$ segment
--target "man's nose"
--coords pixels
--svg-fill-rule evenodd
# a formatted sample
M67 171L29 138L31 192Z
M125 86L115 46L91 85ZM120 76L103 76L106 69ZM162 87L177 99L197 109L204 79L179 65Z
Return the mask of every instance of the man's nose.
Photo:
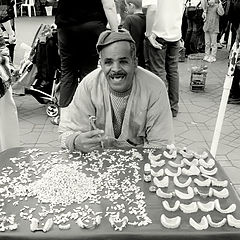
M116 71L120 69L120 65L118 61L117 61L115 62L114 62L112 66L112 70L115 70Z

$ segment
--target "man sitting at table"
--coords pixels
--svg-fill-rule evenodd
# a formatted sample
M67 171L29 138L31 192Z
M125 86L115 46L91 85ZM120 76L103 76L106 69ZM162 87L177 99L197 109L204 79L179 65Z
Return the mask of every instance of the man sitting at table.
M173 132L172 117L168 98L165 86L163 82L159 77L148 71L142 68L137 66L136 50L134 41L127 30L121 30L118 32L114 32L107 30L100 35L97 44L97 50L99 54L101 68L98 68L90 73L80 82L73 99L66 112L62 116L59 127L61 146L72 150L79 150L83 152L88 152L99 148L104 145L106 147L112 146L117 147L162 147L167 145L173 143ZM96 117L95 126L90 123L89 116Z

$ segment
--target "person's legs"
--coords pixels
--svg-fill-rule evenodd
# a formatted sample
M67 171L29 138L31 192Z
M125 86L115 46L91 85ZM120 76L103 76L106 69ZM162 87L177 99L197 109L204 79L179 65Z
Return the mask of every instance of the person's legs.
M179 82L178 63L179 43L179 41L175 42L168 42L167 45L166 58L166 62L165 67L166 65L166 71L167 75L166 76L168 84L168 92L172 113L174 117L177 115L179 108L178 104L179 100Z
M240 104L240 84L239 86L240 82L240 64L237 64L236 69L235 67L234 75L231 88L230 91L229 100L228 98L228 103L235 104Z
M166 80L165 59L166 55L166 51L167 47L166 43L163 39L157 38L157 41L163 45L162 49L156 49L156 48L152 46L150 42L148 44L149 64L149 67L150 71L154 73L158 76L165 82L166 86L168 85L167 81Z
M187 30L185 40L185 45L184 45L186 49L186 55L190 54L192 53L190 47L190 43L193 30L193 25L191 20L187 19Z
M211 62L215 62L216 61L217 47L217 33L212 33L210 34L211 42L211 57L209 61Z
M60 107L65 107L69 105L71 101L76 89L78 84L77 77L77 63L75 57L74 50L73 41L74 34L69 30L67 29L58 29L58 44L60 53L61 65L61 71L60 92L60 99L59 103Z
M210 57L211 43L210 34L209 32L205 32L205 55L203 60L208 61L209 55Z

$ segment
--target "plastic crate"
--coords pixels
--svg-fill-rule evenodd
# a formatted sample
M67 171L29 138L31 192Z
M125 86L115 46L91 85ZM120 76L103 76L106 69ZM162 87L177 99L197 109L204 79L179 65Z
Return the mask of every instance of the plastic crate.
M181 62L185 62L185 57L186 49L185 48L181 48L179 51L179 60L177 61Z
M205 88L206 81L207 75L207 71L205 70L200 71L196 71L192 70L191 72L190 85L190 90L193 91L203 91Z

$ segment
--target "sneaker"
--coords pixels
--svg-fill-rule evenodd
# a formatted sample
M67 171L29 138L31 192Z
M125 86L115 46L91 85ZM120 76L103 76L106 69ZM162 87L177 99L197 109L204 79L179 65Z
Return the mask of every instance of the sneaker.
M240 97L229 97L228 100L228 102L226 103L231 104L240 104Z
M208 61L209 63L216 62L216 58L214 56L210 56L208 59Z
M217 43L217 47L218 49L222 49L223 47L221 43Z
M203 59L203 61L207 61L208 63L209 56L207 55L205 55Z

